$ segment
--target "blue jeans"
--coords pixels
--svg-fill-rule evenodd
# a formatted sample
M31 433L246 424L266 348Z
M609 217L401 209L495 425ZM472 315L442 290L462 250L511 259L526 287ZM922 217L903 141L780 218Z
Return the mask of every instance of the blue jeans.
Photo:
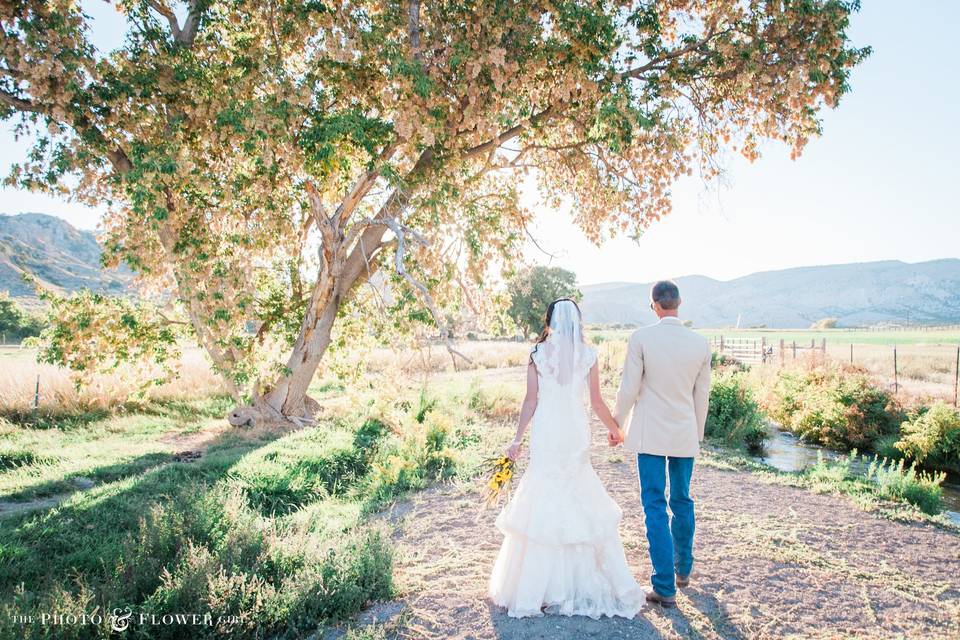
M675 574L687 576L691 573L693 565L693 541L695 528L694 507L689 491L694 462L693 457L668 457L646 454L638 454L638 467L642 501L645 517L646 532L653 569L651 580L654 590L662 596L674 596L676 592ZM668 520L665 490L665 478L668 469L670 493L669 504L672 517Z

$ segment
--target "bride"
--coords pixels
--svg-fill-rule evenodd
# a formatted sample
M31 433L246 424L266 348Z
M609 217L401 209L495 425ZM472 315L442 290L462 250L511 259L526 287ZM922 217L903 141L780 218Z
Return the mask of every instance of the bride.
M618 531L622 511L605 490L591 464L589 424L583 397L588 386L592 408L609 431L611 445L622 441L622 435L600 393L596 351L584 342L579 308L573 300L563 298L550 303L546 313L545 328L531 354L527 372L527 391L521 410L516 436L505 455L516 460L526 428L532 417L529 465L513 496L495 521L504 538L490 578L489 593L494 603L505 608L511 617L540 616L543 612L569 615L633 617L641 607L645 597L628 567Z

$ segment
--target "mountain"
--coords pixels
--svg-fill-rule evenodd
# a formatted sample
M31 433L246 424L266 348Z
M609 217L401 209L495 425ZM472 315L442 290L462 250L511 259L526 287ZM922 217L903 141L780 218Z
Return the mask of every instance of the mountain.
M681 315L699 327L735 326L739 318L741 327L760 326L779 328L801 328L826 317L837 318L840 326L865 326L884 323L911 324L960 324L960 259L944 259L913 264L891 261L807 267L756 273L728 281L720 281L698 275L675 278L684 302ZM580 287L584 295L582 307L586 322L602 324L647 324L654 318L648 307L651 283L604 283Z
M700 327L735 326L739 315L741 327L765 325L776 328L803 328L824 317L836 317L841 326L862 326L883 323L918 324L960 324L960 259L946 259L913 264L896 261L806 267L757 273L724 282L700 275L675 278L684 301L682 316ZM93 232L78 230L58 217L37 213L0 216L0 290L21 298L35 297L35 292L21 277L24 272L34 275L47 287L62 293L85 288L112 294L129 293L133 275L128 269L105 270L100 266L101 249ZM648 305L651 283L611 282L580 287L584 295L582 306L586 321L599 324L647 324L653 317Z
M120 294L127 292L133 276L127 269L103 269L100 262L102 251L93 232L76 229L63 219L40 213L23 213L16 215L0 215L0 291L8 291L12 297L36 297L33 287L21 278L24 273L33 275L46 287L61 293L86 288L103 293Z

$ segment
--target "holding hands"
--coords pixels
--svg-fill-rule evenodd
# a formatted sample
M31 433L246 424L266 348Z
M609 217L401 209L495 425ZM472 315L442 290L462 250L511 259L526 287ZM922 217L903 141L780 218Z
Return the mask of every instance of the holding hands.
M608 444L612 447L616 446L623 443L624 437L622 431L617 427L609 427L608 436Z

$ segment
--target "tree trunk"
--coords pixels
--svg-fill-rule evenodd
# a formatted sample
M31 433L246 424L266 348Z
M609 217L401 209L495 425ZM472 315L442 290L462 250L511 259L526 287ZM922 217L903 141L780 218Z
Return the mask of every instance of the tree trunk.
M313 423L320 405L306 393L331 340L331 333L341 304L378 269L375 256L384 248L384 237L388 229L386 223L377 221L367 225L346 257L339 253L343 246L327 246L325 255L327 267L332 269L327 280L321 279L316 286L297 339L287 363L287 371L280 375L271 389L260 397L255 398L251 406L237 407L226 418L234 426L276 422ZM407 189L395 189L374 218L380 221L396 215L406 207L415 189L412 184L413 180L422 178L433 164L434 152L428 149L423 152L408 175ZM337 242L343 242L344 237L341 233Z
M313 300L323 299L326 303L308 308L297 340L287 361L286 372L279 375L272 388L254 400L250 406L237 407L226 417L233 426L288 422L303 424L313 423L320 405L306 394L318 367L331 341L332 330L341 304L378 269L371 259L381 248L386 227L372 224L362 235L360 244L346 260L328 295L315 295Z

